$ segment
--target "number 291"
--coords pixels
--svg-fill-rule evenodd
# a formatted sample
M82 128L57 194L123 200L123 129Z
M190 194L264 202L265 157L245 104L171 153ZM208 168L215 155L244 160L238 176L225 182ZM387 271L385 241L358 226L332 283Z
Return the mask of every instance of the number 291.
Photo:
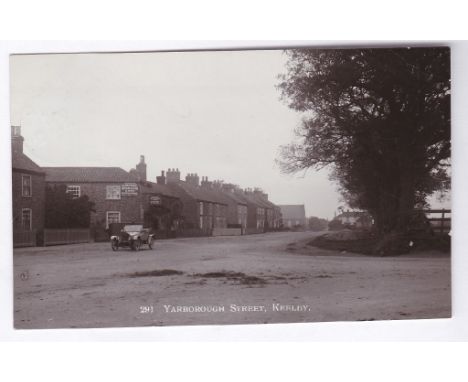
M141 314L153 313L154 311L154 310L153 306L140 306L140 308L139 309Z

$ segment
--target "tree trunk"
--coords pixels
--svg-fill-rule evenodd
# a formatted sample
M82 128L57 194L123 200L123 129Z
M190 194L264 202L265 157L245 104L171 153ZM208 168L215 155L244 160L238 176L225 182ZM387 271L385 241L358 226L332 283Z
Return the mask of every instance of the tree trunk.
M411 241L407 234L411 227L411 220L413 212L415 200L414 191L414 182L410 171L402 171L399 180L395 180L392 193L389 189L383 191L381 203L382 207L378 219L378 231L380 238L374 250L374 254L381 256L394 255L408 253L411 248Z
M402 233L407 232L410 228L411 222L411 218L413 214L414 207L415 201L415 194L413 177L409 171L407 173L406 171L401 174L400 181L400 190L398 210L398 218L396 226L396 231Z

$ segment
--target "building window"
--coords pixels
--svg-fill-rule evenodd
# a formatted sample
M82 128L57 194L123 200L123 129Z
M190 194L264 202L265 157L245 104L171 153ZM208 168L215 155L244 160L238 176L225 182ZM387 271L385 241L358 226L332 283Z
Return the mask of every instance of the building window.
M109 225L112 223L120 223L121 221L121 213L118 211L107 211L106 216L106 228L109 228Z
M110 199L117 200L121 199L121 186L119 185L107 185L106 188L106 199Z
M25 197L31 197L32 195L32 184L31 175L22 175L22 196Z
M82 195L81 194L80 186L72 185L68 185L67 188L66 192L71 195L72 195L72 198L78 198Z
M32 210L28 208L24 208L23 210L22 208L22 229L30 231L32 228Z

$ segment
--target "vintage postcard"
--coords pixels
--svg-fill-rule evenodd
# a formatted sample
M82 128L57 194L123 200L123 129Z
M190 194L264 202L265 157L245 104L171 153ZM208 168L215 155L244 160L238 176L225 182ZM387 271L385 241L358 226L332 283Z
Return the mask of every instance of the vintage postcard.
M363 48L294 48L288 49L97 53L14 54L10 56L13 256L14 270L14 327L18 329L81 328L290 323L451 318L450 230L451 122L450 49L444 46Z

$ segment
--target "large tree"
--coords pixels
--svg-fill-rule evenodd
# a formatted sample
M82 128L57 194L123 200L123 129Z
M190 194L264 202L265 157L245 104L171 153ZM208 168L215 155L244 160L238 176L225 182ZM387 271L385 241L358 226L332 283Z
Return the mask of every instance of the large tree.
M450 49L442 48L352 49L298 49L285 51L288 57L287 72L282 76L279 86L283 98L291 108L304 113L303 121L296 131L297 137L296 141L282 148L281 166L284 172L293 172L310 168L322 168L329 165L332 169L332 178L338 182L341 191L350 206L367 210L372 214L380 233L407 231L413 209L424 204L428 195L449 185L447 172L450 161Z
M73 198L71 194L66 192L66 186L62 185L57 185L53 186L47 186L45 194L45 207L46 211L45 216L45 228L90 228L90 222L91 212L94 212L94 203L90 201L87 195L83 195L77 198Z

